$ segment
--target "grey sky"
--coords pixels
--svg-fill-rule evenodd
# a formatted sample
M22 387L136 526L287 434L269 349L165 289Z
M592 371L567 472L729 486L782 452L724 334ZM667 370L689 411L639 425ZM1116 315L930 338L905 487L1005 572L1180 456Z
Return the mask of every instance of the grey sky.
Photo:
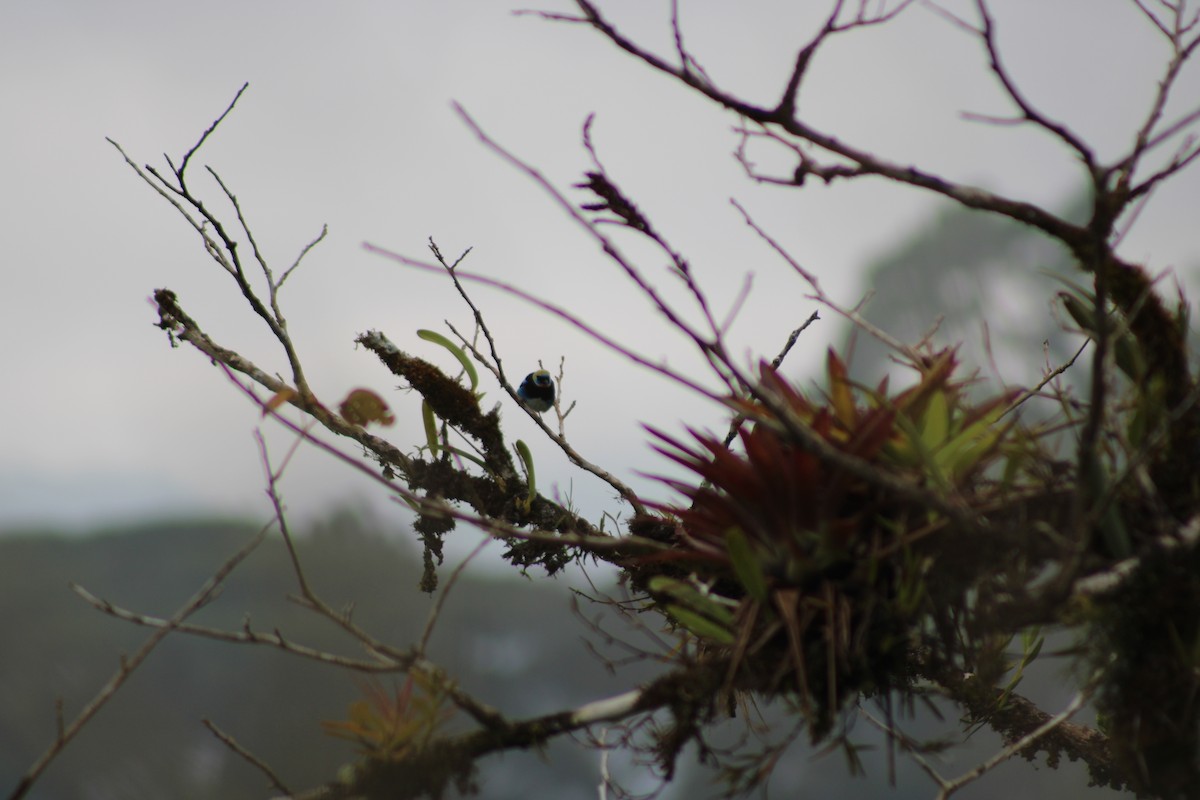
M862 266L937 208L933 199L873 181L789 191L749 184L732 158L735 120L639 65L587 30L514 15L506 1L344 2L213 0L202 5L143 0L45 0L0 8L0 217L4 242L0 281L0 369L0 526L38 518L84 523L170 508L267 514L253 434L258 414L198 352L169 348L146 297L167 285L218 342L239 350L269 371L284 371L281 355L181 219L130 172L103 137L114 137L139 163L182 154L246 80L252 87L197 159L218 171L242 201L260 244L281 270L327 222L331 233L287 286L282 302L315 387L330 404L358 385L393 397L399 420L387 435L402 446L419 440L418 408L379 364L352 344L355 333L376 327L414 353L438 360L443 355L413 334L449 319L465 330L470 318L446 280L405 270L361 250L364 240L421 258L432 235L449 255L474 246L466 268L510 281L562 305L641 351L698 372L697 361L547 197L476 142L450 108L457 100L495 137L565 189L588 167L579 127L595 111L594 138L613 175L692 263L721 310L752 271L756 287L731 334L736 351L770 355L814 308L802 284L748 231L727 200L735 196L845 303L858 299ZM964 122L959 111L1009 115L976 42L919 6L892 24L839 41L815 62L800 108L814 123L881 155L1039 202L1057 204L1082 180L1078 166L1061 146L1030 130ZM1108 158L1129 142L1164 63L1166 50L1129 3L1115 0L1004 0L997 12L1005 58L1033 103L1076 128ZM477 287L476 294L515 376L567 357L566 394L579 402L567 432L581 453L646 486L634 472L666 468L648 451L640 424L719 426L721 413L611 355L562 324L501 294ZM811 21L795 2L733 3L681 2L688 43L715 80L763 101L776 96ZM1200 261L1195 222L1200 211L1200 180L1195 169L1157 196L1125 243L1124 252L1158 270ZM380 493L326 456L306 448L290 468L284 490L297 515L317 513L338 501ZM532 443L543 483L557 483L593 514L608 503L610 492L568 467L513 406L505 409L511 435ZM602 3L634 35L669 54L667 2ZM789 363L797 375L814 366L840 333L831 319L808 332ZM1195 64L1167 116L1200 103ZM289 440L268 424L274 454L281 456ZM672 287L656 260L646 262L656 284ZM198 168L192 181L219 202Z

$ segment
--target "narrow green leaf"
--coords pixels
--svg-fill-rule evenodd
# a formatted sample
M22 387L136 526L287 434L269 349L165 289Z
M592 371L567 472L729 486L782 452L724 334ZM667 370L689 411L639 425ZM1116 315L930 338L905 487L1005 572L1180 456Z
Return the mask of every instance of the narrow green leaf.
M899 463L920 469L925 476L940 488L945 489L951 488L949 483L939 464L923 441L923 433L917 429L913 422L901 414L896 417L896 425L903 437L903 447L890 451L898 455L902 455L906 460Z
M999 419L1005 409L997 407L970 425L950 441L935 456L943 472L953 479L967 472L994 448L997 443L1010 429L1012 425L1001 425Z
M734 616L732 608L736 606L736 602L719 595L704 593L685 581L663 576L657 576L649 582L648 589L654 594L666 595L691 610L725 626L731 626Z
M946 390L938 390L931 393L924 413L921 420L921 440L926 450L932 451L939 447L947 438L950 427L950 410Z
M1143 380L1147 371L1147 366L1140 347L1135 337L1127 331L1115 337L1114 348L1114 356L1117 366L1132 381L1137 383Z
M482 460L472 453L453 446L445 445L443 447L446 451L465 459L479 466L485 470L490 470L487 464Z
M747 538L741 530L734 528L727 532L725 539L727 551L735 574L751 598L760 602L766 602L768 592L766 580L761 565L755 556Z
M648 588L651 593L656 594L670 594L675 597L682 588L691 591L695 591L689 584L674 578L659 575L652 577L648 582Z
M1045 640L1044 637L1038 636L1035 642L1031 648L1027 648L1022 660L1022 668L1033 662L1039 655Z
M1065 309L1075 322L1090 336L1094 336L1096 329L1094 309L1086 304L1079 298L1067 292L1060 292L1059 294Z
M436 416L427 401L422 400L422 413L423 423L431 458L437 459L440 449L440 445L438 433Z
M681 606L672 604L667 606L668 614L689 631L698 636L727 645L733 645L735 638L732 632L712 621Z
M524 466L528 488L528 499L531 500L536 496L536 481L533 457L526 443L522 440L517 440L514 446Z
M419 338L441 345L450 352L459 361L468 377L471 391L475 391L478 386L478 373L473 363L466 353L457 345L446 337L434 331L426 329L420 329L416 332Z

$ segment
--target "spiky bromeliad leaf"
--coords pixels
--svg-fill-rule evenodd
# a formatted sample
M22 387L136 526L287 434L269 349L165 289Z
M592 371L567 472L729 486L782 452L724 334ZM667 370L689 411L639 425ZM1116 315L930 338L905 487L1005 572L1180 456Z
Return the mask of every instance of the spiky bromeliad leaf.
M447 702L444 688L424 672L412 671L402 686L390 692L379 682L362 682L361 687L364 697L351 703L347 721L324 721L320 724L328 735L357 742L365 754L378 759L399 759L425 747L442 726L455 712Z

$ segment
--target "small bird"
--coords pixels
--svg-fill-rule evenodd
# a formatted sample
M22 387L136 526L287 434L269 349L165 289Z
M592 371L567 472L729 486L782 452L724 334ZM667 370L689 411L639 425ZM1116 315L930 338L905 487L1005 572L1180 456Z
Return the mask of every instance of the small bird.
M549 372L545 370L538 370L527 375L518 389L517 394L531 410L540 413L547 411L553 406L556 392L554 382Z

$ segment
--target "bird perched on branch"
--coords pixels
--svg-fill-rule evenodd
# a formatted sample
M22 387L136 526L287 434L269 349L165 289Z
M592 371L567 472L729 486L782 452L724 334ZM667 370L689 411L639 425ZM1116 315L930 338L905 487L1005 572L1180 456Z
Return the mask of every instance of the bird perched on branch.
M555 384L549 372L545 370L538 370L527 375L517 390L518 395L530 409L538 413L545 412L553 406L555 398Z

